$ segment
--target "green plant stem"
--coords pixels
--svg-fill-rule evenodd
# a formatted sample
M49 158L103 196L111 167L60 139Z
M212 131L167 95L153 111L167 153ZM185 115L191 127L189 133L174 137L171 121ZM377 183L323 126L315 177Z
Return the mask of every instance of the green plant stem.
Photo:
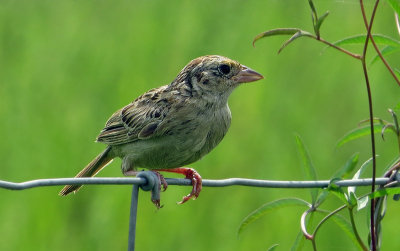
M373 37L371 33L369 34L369 38L374 47L375 50L382 61L398 85L400 85L400 81L395 73L389 64L383 56ZM363 5L362 3L361 8L362 8L364 24L367 30L369 29L369 27L367 19L365 14L365 10ZM375 13L379 0L377 0L375 4L373 16ZM397 18L396 21L397 23ZM372 19L371 21L373 21Z
M313 250L316 251L317 251L317 248L315 239L312 239L311 242L312 242Z
M398 85L400 85L400 81L395 73L389 64L383 56L377 45L372 37L372 35L370 35L370 38L373 45L378 55L394 79Z
M316 251L317 251L316 242L314 236L308 233L306 225L306 219L307 215L317 210L316 209L314 206L311 206L308 210L303 213L301 217L301 230L303 233L304 237L312 242L313 250Z
M368 249L361 239L356 227L356 225L354 219L353 208L348 208L349 210L350 220L353 231L356 238L361 247L364 251L368 251Z
M327 215L319 222L314 231L312 235L313 235L315 239L315 237L319 229L322 225L324 223L331 217L334 216L334 215L342 210L348 206L346 205L344 205L331 212Z
M334 48L352 57L356 59L361 59L361 56L357 54L351 52L345 49L340 47L325 40L320 37L315 36L311 36L318 41L319 41L329 46L330 47Z
M365 23L367 30L367 35L363 51L361 60L366 84L367 92L368 96L369 112L371 131L371 144L373 168L372 173L372 177L371 194L375 191L376 167L376 157L375 140L373 118L373 112L372 97L368 73L366 65L366 54L369 40L371 36L371 31L378 4L379 4L379 0L376 0L371 16L370 21ZM376 251L376 235L374 218L375 208L375 201L373 198L371 201L370 213L371 211L370 222L371 246L371 251ZM365 21L367 20L364 7L363 0L360 0L360 5L362 13L363 18Z
M307 230L306 223L306 218L308 214L316 210L315 209L313 206L306 211L302 214L301 219L301 229L306 239L313 240L313 235L309 234Z

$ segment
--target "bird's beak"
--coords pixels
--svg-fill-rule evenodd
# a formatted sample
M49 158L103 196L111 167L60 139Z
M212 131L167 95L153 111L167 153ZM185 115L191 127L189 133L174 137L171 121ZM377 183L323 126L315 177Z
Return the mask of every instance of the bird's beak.
M237 83L244 83L251 82L263 79L264 78L262 75L255 71L247 67L242 65L241 68L242 68L240 72L236 75L236 79Z

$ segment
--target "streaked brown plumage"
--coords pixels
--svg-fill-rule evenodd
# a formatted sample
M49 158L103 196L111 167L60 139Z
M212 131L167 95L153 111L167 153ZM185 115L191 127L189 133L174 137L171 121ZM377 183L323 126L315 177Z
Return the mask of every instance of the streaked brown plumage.
M231 115L227 102L228 97L235 88L242 83L255 81L264 78L260 74L244 66L233 60L220 56L214 55L200 57L193 60L186 66L182 70L171 84L150 90L139 97L131 103L116 112L110 117L105 126L97 138L97 142L101 142L108 145L105 151L98 156L83 169L76 177L88 177L93 176L116 157L120 157L122 161L122 170L125 175L133 174L138 167L173 172L183 173L195 183L192 193L185 197L182 202L186 201L192 197L196 198L201 191L201 177L192 169L188 171L179 167L193 163L211 151L224 137L230 125ZM79 189L80 185L67 185L59 194L66 195Z

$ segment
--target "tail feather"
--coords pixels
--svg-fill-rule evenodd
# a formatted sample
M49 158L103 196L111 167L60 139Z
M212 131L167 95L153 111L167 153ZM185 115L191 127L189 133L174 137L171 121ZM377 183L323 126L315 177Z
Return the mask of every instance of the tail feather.
M113 160L113 156L111 156L110 151L111 147L107 147L105 150L94 159L82 170L75 176L75 178L82 177L91 177L96 175L102 169ZM75 192L79 190L82 186L83 185L66 185L59 193L60 196L65 196L72 192Z

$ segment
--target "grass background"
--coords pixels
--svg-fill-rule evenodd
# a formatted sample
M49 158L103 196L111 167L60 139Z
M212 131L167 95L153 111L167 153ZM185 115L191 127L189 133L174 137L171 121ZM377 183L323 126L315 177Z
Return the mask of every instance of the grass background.
M336 150L334 146L338 139L368 116L366 92L360 62L331 49L324 51L324 45L302 38L288 47L278 56L276 52L285 37L262 39L254 49L250 44L255 35L265 30L280 27L298 27L312 31L308 1L249 0L187 1L134 0L98 1L2 0L0 4L0 179L14 181L73 176L105 147L101 144L92 143L108 117L115 111L149 89L169 83L186 63L196 57L207 54L220 54L237 60L263 74L266 79L242 86L231 95L230 102L233 118L231 129L223 141L212 153L192 165L206 179L219 179L233 177L286 180L300 180L304 178L295 144L294 133L301 135L311 154L320 179L328 179L355 152L360 152L361 163L370 157L369 138L358 140ZM237 239L237 229L242 219L260 205L279 198L295 196L309 200L308 190L263 189L246 187L205 188L198 200L181 205L175 205L189 191L189 187L170 187L162 196L163 208L157 211L150 201L150 193L140 193L136 250L265 250L274 243L280 243L278 250L289 250L299 230L299 219L303 208L291 208L274 211L253 224ZM126 250L131 187L127 186L87 186L75 195L64 198L57 196L60 187L39 188L23 191L0 190L0 250ZM332 1L315 1L318 11L330 10L330 14L322 28L322 36L330 41L365 32L357 0ZM400 90L380 62L370 68L375 116L390 120L387 108L394 107L399 101ZM346 235L331 221L320 230L317 243L322 250L357 250ZM389 200L387 216L383 222L383 250L395 250L400 248L397 240L400 204ZM398 38L391 9L384 1L379 8L373 30ZM398 152L395 139L388 135L385 142L377 137L378 173L382 173L387 164ZM366 239L368 229L365 209L355 215L361 236ZM119 159L99 174L103 177L121 177ZM323 208L334 209L341 203L332 197ZM388 58L395 65L400 65L398 54ZM366 7L372 10L372 1L366 1ZM360 47L348 47L359 53ZM305 250L312 249L307 242Z

